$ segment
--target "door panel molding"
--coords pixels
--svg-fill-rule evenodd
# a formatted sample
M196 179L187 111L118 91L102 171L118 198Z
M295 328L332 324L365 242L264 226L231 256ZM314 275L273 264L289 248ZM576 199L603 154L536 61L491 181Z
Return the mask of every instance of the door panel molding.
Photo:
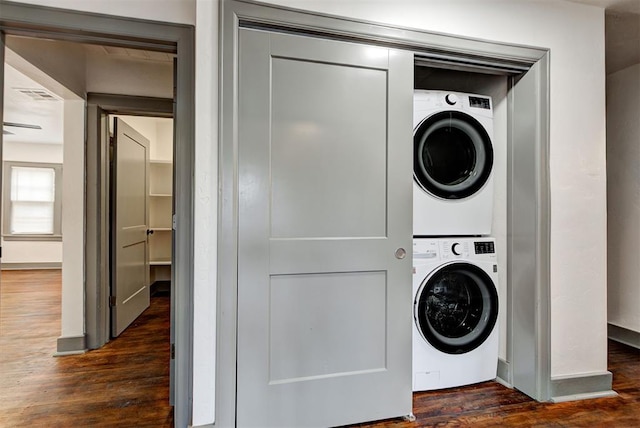
M549 68L548 49L481 40L398 27L263 4L246 0L221 2L220 64L220 119L219 172L221 192L218 231L218 277L216 401L216 426L231 426L236 424L236 347L228 345L237 343L238 219L238 139L237 116L238 94L238 36L240 28L250 28L349 41L413 51L417 60L437 63L446 68L511 75L514 92L509 99L511 135L524 135L531 146L529 150L510 149L510 179L534 199L523 203L511 197L508 201L508 236L518 236L520 244L516 249L513 241L509 242L508 257L509 292L533 288L536 299L523 300L524 294L507 303L510 322L507 335L511 344L516 336L529 343L534 352L532 357L521 361L522 355L514 352L510 345L505 365L511 381L515 366L520 375L515 377L514 387L520 388L520 381L534 387L526 392L537 400L544 401L550 399L549 262L550 231L548 130L549 100ZM514 324L512 315L514 303L527 306L530 316L521 324ZM523 118L521 112L513 105L532 104L530 118ZM521 218L530 204L534 203L537 210ZM530 85L520 83L523 76L538 83Z

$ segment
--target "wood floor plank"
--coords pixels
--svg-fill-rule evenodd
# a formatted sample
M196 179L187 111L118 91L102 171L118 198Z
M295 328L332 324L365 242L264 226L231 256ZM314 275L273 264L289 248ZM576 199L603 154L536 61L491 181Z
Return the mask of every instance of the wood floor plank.
M119 337L100 349L80 355L53 358L60 329L60 271L3 271L0 277L0 427L173 427L173 411L168 404L169 378L169 297L154 297L150 308ZM594 427L623 428L640 426L640 351L615 342L609 342L609 369L613 374L614 390L618 392L618 397L553 404L535 402L523 394L494 382L414 394L414 411L417 419L414 423L395 419L359 424L351 427L384 428L449 427Z
M169 385L169 297L154 297L150 307L119 337L102 348L79 355L53 357L60 332L60 311L61 285L60 271L3 271L0 277L0 377L0 427L28 427L35 426L58 427L173 427L173 411L168 401Z
M613 374L613 389L618 393L617 397L605 398L559 403L538 403L516 390L507 388L495 382L486 382L469 386L436 391L414 393L414 413L417 419L415 422L407 422L396 419L353 425L352 427L370 428L461 427L561 427L565 428L584 427L634 428L640 426L640 350L609 340L609 369Z

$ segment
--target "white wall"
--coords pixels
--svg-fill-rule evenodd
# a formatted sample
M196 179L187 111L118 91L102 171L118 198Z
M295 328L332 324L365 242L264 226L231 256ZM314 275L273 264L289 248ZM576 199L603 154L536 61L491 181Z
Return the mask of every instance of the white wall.
M131 57L106 56L90 52L87 56L86 81L86 92L116 94L122 94L134 96L163 97L173 99L173 62L163 62L144 60L137 60Z
M162 119L158 118L156 121L157 143L151 146L150 155L150 159L155 160L173 160L173 148L174 144L173 137L173 119Z
M42 144L11 142L4 142L3 147L3 161L22 161L52 163L63 163L63 144Z
M60 8L82 11L129 17L148 20L171 22L195 25L195 0L17 0L18 2Z
M607 76L607 147L608 203L609 215L608 222L608 319L610 323L640 333L640 287L638 281L640 274L640 264L638 259L640 252L640 167L640 82L640 64L636 64Z
M212 423L215 419L216 317L217 244L218 202L218 148L217 144L218 126L218 29L216 24L218 20L219 0L197 0L196 49L196 117L195 178L194 225L196 232L194 238L194 299L193 382L193 425L197 426Z
M64 150L62 209L63 258L62 287L61 337L79 337L84 335L84 310L80 311L76 308L84 308L84 197L84 139L85 135L84 128L85 104L84 100L66 100L64 104Z

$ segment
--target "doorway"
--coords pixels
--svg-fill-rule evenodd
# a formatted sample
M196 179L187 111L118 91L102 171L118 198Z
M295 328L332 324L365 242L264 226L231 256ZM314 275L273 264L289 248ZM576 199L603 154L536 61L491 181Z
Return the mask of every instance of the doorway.
M110 337L115 338L146 310L154 296L170 296L171 288L173 192L173 118L120 115L108 115L110 142L109 180L110 272L110 309L109 313Z
M21 81L8 73L5 88L10 96L12 91L19 94L5 102L5 122L12 124L24 123L41 129L34 129L31 135L19 132L19 126L7 126L14 131L5 133L8 137L5 142L5 173L9 175L5 181L6 189L4 193L10 205L6 212L14 212L10 229L17 236L6 253L13 258L14 262L3 266L21 270L24 278L31 278L30 282L23 281L17 286L14 273L5 276L8 282L0 284L4 297L18 286L33 292L39 288L50 288L52 293L57 292L57 298L49 299L56 307L43 312L67 315L51 318L53 322L44 322L42 313L30 312L26 320L34 320L28 324L3 323L3 336L19 337L23 335L32 339L34 334L26 331L42 331L43 327L56 329L54 335L42 336L41 347L47 348L41 357L46 361L55 350L57 341L58 356L81 353L85 347L94 348L75 336L70 337L69 328L82 332L84 327L81 319L70 325L69 306L65 307L65 280L70 277L81 292L82 283L74 273L84 271L82 258L67 257L72 249L79 248L81 256L83 247L83 225L88 221L83 211L84 201L83 190L86 186L84 182L84 120L85 112L84 101L80 101L80 110L72 111L67 104L74 106L79 101L63 99L54 93L55 100L32 101L23 93L28 87L31 95L36 91L41 99L50 94L44 87L36 87L35 81L29 81L24 75ZM150 160L143 156L142 165L126 165L129 172L153 170L153 179L149 194L145 191L142 200L154 198L159 200L150 216L154 226L158 230L159 240L152 242L151 262L162 271L152 271L153 282L149 282L150 275L143 273L144 287L160 294L154 289L170 283L172 250L171 234L173 170L173 121L170 117L160 118L144 118L136 116L122 117L143 132L149 146ZM158 331L156 336L165 338L159 347L144 353L144 358L148 359L149 367L157 367L161 373L169 373L170 352L169 339L170 299L168 295L159 300L154 298L154 318L150 319L148 313L135 323L137 328L150 328L139 323L161 319L166 320L165 331ZM43 243L62 246L66 254L61 266L15 261L19 256L24 254L47 255L42 249ZM36 214L41 214L48 207L60 223L64 225L64 237L60 227L46 227L44 220L34 216L27 209L35 203L15 197L24 195L48 196L38 203ZM29 58L29 44L33 45L34 49L42 49L41 44L48 44L47 49L54 51L58 48L54 42L33 40L25 38L14 44L11 36L7 44L13 48L10 61L15 62L16 51ZM165 408L169 406L169 376L165 376L167 384L161 383L160 394L168 398L158 406ZM61 128L60 134L65 136L48 143L38 143L39 138L54 138L51 121ZM96 367L100 366L100 360L92 355L69 357L73 361L80 359ZM43 272L31 270L36 268L57 268L57 280L53 280ZM45 115L49 104L60 107L60 115ZM14 312L18 301L9 299L4 302L4 308ZM29 63L30 69L24 69L26 73L36 76L44 71ZM169 99L164 102L167 117L173 115L173 101ZM122 348L125 343L130 347L135 346L129 333L116 347ZM146 302L132 318L136 319L151 303L147 296ZM108 60L87 54L104 68ZM125 373L121 364L115 364L109 369L117 373ZM22 98L28 106L23 116L18 115ZM25 350L25 360L36 362L30 358L40 355ZM172 94L173 79L169 78L166 83L168 87L166 93ZM39 227L42 233L37 235L27 228L31 225ZM128 322L118 331L112 330L108 337L117 335L130 323ZM109 206L105 205L100 215L108 217ZM173 70L172 57L167 57L168 69ZM114 143L114 147L120 147L119 153L129 146ZM15 243L26 245L26 250L20 252ZM23 311L34 306L31 302L25 302ZM124 264L128 270L135 265L128 260ZM83 313L82 305L77 305L75 312ZM65 390L61 387L61 399L67 398ZM135 205L130 197L125 208ZM124 186L125 190L135 187L127 182ZM13 73L18 72L6 64L6 69ZM55 188L55 192L45 193L46 188ZM140 397L145 397L147 393L140 389ZM146 240L146 226L141 235ZM107 170L110 159L104 159ZM158 307L165 308L164 313L158 311ZM152 355L158 358L154 361L149 360ZM79 50L88 48L78 44ZM136 354L130 361L142 356ZM105 133L114 134L108 128ZM136 299L124 299L134 303ZM7 331L12 324L16 328ZM34 131L42 131L43 136ZM161 291L171 291L168 287ZM143 295L133 290L137 296ZM164 349L164 354L156 351ZM60 164L51 164L57 160ZM45 204L51 198L51 204ZM147 209L143 207L143 216ZM127 85L121 80L120 85ZM47 64L41 64L45 69Z
M191 360L190 356L191 328L190 324L192 305L190 296L192 291L191 272L192 256L191 243L193 239L191 191L193 160L193 53L194 39L193 28L188 26L145 22L144 26L135 20L120 20L116 18L44 8L36 6L3 3L2 42L3 49L6 37L33 35L33 30L37 29L38 37L56 40L69 40L94 43L99 40L106 45L115 46L142 47L147 50L171 53L176 56L174 73L177 77L175 108L180 114L175 123L177 139L175 162L176 181L177 197L175 223L181 227L175 235L174 245L179 248L174 265L174 282L182 284L173 297L177 308L173 318L175 328L172 336L177 350L175 363L176 395L175 419L177 424L186 425L190 417L191 375ZM105 267L99 260L88 256L93 251L94 255L100 252L88 245L85 257L85 276L88 290L101 279L100 273ZM101 230L100 215L92 224L87 215L87 232L85 237L97 236ZM102 29L89 34L83 29L90 27ZM87 207L87 212L101 213L94 208ZM82 290L77 296L83 296ZM88 328L90 322L85 320Z

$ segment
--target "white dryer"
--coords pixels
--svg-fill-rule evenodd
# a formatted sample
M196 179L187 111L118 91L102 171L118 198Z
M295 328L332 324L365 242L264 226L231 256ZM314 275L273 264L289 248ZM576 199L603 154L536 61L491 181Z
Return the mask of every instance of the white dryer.
M498 278L494 238L439 238L435 239L414 239L413 250L414 273L413 278L414 309L413 344L413 390L418 391L439 389L466 385L495 379L497 373L499 336L497 322L499 305L497 288Z
M452 92L416 90L414 94L414 114L413 118L414 136L414 215L413 236L467 236L490 235L493 215L493 120L492 99L488 96Z

